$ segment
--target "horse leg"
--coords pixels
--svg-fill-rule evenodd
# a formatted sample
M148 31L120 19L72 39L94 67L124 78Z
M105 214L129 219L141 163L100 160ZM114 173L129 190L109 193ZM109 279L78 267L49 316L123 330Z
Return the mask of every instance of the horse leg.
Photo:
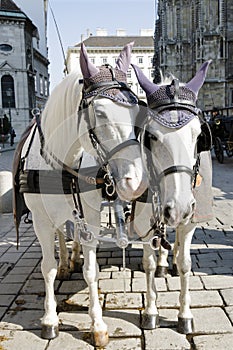
M82 272L82 265L83 263L81 257L81 247L78 241L78 239L75 234L74 242L73 240L72 245L72 250L70 262L70 270L73 272Z
M33 222L35 231L42 249L42 259L41 268L44 279L45 285L45 301L44 303L45 313L41 321L42 328L41 329L41 337L45 339L52 339L58 336L59 330L58 326L59 322L56 310L57 305L54 293L54 282L56 277L57 271L57 263L54 254L55 239L55 235L53 226L49 220L46 221L43 216L39 216L38 209L36 215L32 215L33 217Z
M99 301L98 292L98 281L99 269L96 258L96 246L89 246L83 244L82 246L83 250L84 260L83 272L86 283L87 282L89 289L90 304L89 307L89 314L92 320L92 325L91 329L93 336L93 342L96 347L105 347L108 343L108 336L107 327L103 320L102 315L102 309Z
M175 240L173 247L173 251L172 266L171 275L174 276L179 276L179 274L177 266L177 259L179 246L178 241L179 243L179 237L178 239L179 233L177 229L176 233Z
M156 267L156 258L155 251L147 244L143 244L143 267L145 271L146 275L146 283L147 287L146 298L146 306L144 311L142 315L142 322L141 327L144 329L155 329L159 324L159 316L156 304L157 295L154 276Z
M190 305L189 280L191 268L191 262L190 249L192 238L195 228L195 224L191 224L185 225L181 225L177 228L178 234L178 239L179 251L177 259L177 265L180 276L181 291L180 292L180 307L178 315L178 324L177 328L178 332L184 334L188 334L193 332L193 316L190 309Z
M168 263L168 250L164 248L160 245L158 252L157 267L156 266L155 276L158 277L164 277L167 275L168 271L169 264Z
M57 233L59 241L59 263L57 275L57 278L61 280L68 280L70 276L69 263L69 255L65 240L65 238L63 232L59 229L57 229L56 233Z

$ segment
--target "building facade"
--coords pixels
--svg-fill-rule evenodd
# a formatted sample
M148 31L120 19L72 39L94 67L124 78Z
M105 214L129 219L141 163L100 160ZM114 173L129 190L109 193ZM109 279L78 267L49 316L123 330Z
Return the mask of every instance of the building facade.
M155 82L159 81L159 74L158 67L161 67L162 72L169 71L178 77L181 81L186 82L190 80L202 63L207 60L212 60L205 83L199 94L199 107L205 110L211 109L214 107L220 107L233 106L233 0L158 0L158 17L156 22L155 35L155 55L154 59L155 75Z
M115 67L116 60L123 47L130 42L134 42L134 46L133 46L131 62L139 66L150 80L153 80L153 74L154 70L153 67L154 45L153 41L152 30L141 30L139 36L127 36L124 30L117 30L116 36L109 36L106 30L102 29L98 29L95 36L88 33L86 38L82 40L86 47L90 59L97 67L107 63ZM76 45L68 48L66 61L67 63L68 72L75 70L79 70L79 59L81 42ZM129 85L134 92L141 99L145 98L145 94L139 85L135 74L132 68L129 68L127 75L127 80Z
M32 21L18 5L17 1L7 0L0 0L0 87L0 118L7 115L16 133L18 139L32 117L31 111L33 107L43 108L49 94L48 57L40 47L40 34L39 30ZM36 2L43 0L36 0Z

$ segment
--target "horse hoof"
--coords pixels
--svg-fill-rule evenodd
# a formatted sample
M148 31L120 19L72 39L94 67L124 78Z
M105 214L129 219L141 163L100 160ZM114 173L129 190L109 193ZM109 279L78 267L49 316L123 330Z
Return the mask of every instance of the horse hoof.
M72 272L76 272L77 273L82 272L82 268L83 264L81 260L81 262L76 262L70 261L70 269Z
M92 336L93 338L93 345L98 348L99 346L99 348L103 348L108 344L109 340L108 332L106 331L100 331L98 332L93 332Z
M159 315L157 314L153 315L145 314L146 313L142 314L142 318L141 327L142 329L151 330L159 327Z
M166 276L168 272L168 268L165 266L157 266L155 273L155 277L164 277Z
M193 333L194 329L194 327L193 318L184 318L178 317L177 331L182 334L188 334Z
M179 276L179 274L178 269L176 264L173 264L171 272L172 277L173 276Z
M49 340L53 339L57 337L58 337L59 333L59 327L57 326L42 325L41 334L41 338Z
M60 280L69 280L70 278L70 273L68 269L60 268L58 268L58 270L56 278Z

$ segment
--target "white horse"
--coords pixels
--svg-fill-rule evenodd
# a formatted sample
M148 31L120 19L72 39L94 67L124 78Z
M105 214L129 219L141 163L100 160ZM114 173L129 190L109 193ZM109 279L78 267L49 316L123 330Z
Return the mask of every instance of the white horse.
M157 85L149 81L138 67L133 65L136 74L140 85L146 93L148 105L148 115L142 135L143 158L149 174L149 186L152 192L152 204L137 201L134 216L134 229L143 240L150 240L156 234L163 238L163 226L167 225L176 229L176 242L174 246L174 253L177 264L181 284L180 299L180 307L178 317L178 331L185 334L191 333L193 329L193 318L190 308L189 279L191 268L190 245L196 225L193 219L196 203L194 195L195 187L194 181L197 181L198 164L200 151L207 151L208 147L201 147L201 137L205 137L201 132L201 124L196 106L198 92L204 82L210 61L203 64L192 80L185 84L180 84L178 80L173 77L168 82ZM143 265L146 273L147 283L147 304L143 314L142 328L153 329L158 325L159 319L156 304L156 290L154 282L154 277L156 266L156 256L152 245L144 245ZM203 198L205 201L205 192Z
M100 207L102 200L101 189L96 189L96 183L104 186L107 192L113 191L114 187L121 200L131 201L141 195L147 187L141 157L140 145L136 140L134 129L139 109L138 100L126 85L126 74L130 63L130 59L133 42L124 47L119 56L114 69L109 66L96 67L89 59L84 45L82 45L80 55L80 64L82 75L76 72L69 75L56 87L49 98L41 117L33 127L22 149L22 162L24 170L21 174L21 190L24 194L26 204L32 213L34 229L42 248L43 257L41 266L45 284L45 313L42 319L42 338L51 339L58 336L58 329L59 321L56 311L56 300L54 294L54 283L57 273L57 265L54 255L54 240L56 231L61 231L66 220L76 221L79 231L79 237L75 236L75 241L81 240L83 247L84 262L83 271L85 279L89 287L90 297L89 313L92 320L92 329L95 346L104 346L108 340L107 327L102 318L102 312L98 297L98 268L96 260L96 246L98 242L97 238L100 228ZM93 175L77 175L83 151L93 156L99 168L104 169L105 174L104 178ZM84 182L85 186L93 186L92 190L77 195L77 179Z

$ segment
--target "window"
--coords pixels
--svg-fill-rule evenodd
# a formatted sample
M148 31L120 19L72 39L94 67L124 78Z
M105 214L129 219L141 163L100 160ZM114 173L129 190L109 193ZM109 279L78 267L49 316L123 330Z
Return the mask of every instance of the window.
M127 72L127 78L131 78L131 70L130 68Z
M2 100L2 107L5 108L15 108L15 96L14 85L14 81L11 75L3 75L1 79Z
M90 57L90 60L92 64L95 64L95 57Z
M40 94L43 95L44 94L43 83L43 78L41 74L39 80L40 90Z
M44 92L45 96L48 96L48 81L46 77L44 80Z
M37 92L38 91L37 86L37 76L35 73L34 80L34 84L35 92Z
M7 44L0 44L0 51L5 52L9 52L13 50L11 49L13 49L11 45Z
M233 89L231 89L230 94L230 105L232 105L233 107Z
M139 58L138 56L137 62L138 60L138 64L143 64L143 57L141 56Z
M102 57L102 64L107 64L107 57Z

